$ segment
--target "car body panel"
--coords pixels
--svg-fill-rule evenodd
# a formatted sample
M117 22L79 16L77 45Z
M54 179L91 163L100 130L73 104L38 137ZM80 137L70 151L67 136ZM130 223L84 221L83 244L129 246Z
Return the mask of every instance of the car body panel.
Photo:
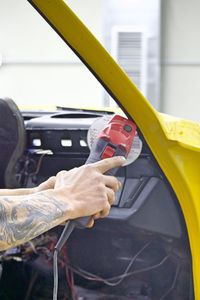
M195 299L200 299L200 287L198 283L200 280L200 209L200 174L199 170L200 160L200 125L192 122L160 114L155 110L139 91L132 82L108 53L85 26L76 16L63 0L33 0L29 1L43 16L79 57L102 84L116 101L125 113L136 122L158 163L174 190L180 203L184 216L187 227L192 255L193 265L193 274L195 294Z

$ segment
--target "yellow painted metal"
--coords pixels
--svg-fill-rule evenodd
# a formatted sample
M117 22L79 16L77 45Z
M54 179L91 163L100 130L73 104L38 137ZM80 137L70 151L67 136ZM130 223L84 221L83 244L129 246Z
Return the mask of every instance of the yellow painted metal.
M179 200L185 219L188 231L193 261L193 272L195 292L195 298L200 300L200 205L200 125L191 122L159 114L146 100L130 80L105 50L102 46L62 0L33 0L31 1L45 17L56 29L60 34L89 66L97 76L111 92L115 97L121 106L137 124L160 166L171 184Z

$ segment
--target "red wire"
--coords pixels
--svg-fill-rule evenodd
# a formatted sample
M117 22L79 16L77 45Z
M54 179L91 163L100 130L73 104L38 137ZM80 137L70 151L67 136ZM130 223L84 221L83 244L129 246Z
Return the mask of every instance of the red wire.
M67 267L65 267L66 275L67 281L70 288L71 290L72 287L69 275L69 271Z
M73 289L73 295L75 299L76 300L78 300L78 298L74 289L74 274L72 270L70 270L71 276L71 281Z
M65 268L66 272L66 275L67 281L72 293L74 300L78 300L78 298L75 292L74 287L74 280L73 271L72 273L71 271L69 276L69 271L67 267ZM71 280L70 278L71 276Z
M71 290L74 300L78 300L78 298L75 292L74 287L74 276L73 271L70 270L70 274L69 275L69 271L67 267L65 267L66 272L66 276L68 284ZM69 263L69 259L67 253L67 242L63 247L62 251L64 258L65 261L68 265Z

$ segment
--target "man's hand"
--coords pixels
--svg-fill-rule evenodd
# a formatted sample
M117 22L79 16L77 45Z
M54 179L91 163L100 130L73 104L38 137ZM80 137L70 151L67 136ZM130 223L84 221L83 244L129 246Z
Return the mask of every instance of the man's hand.
M55 184L55 176L52 176L47 180L42 183L38 186L31 188L27 188L9 189L0 189L0 196L16 196L29 195L44 191L51 189L53 189Z
M115 177L103 175L106 171L112 168L120 166L124 163L124 157L114 157L89 165L85 165L79 168L76 168L70 171L60 171L55 178L51 178L39 186L42 191L34 193L26 193L25 188L20 191L23 195L20 195L13 191L14 195L5 195L0 196L0 227L1 231L0 238L0 251L26 242L56 226L70 219L87 216L94 216L87 226L92 226L95 218L104 217L110 212L110 207L114 201L114 194L120 186L119 182Z
M53 176L51 177L47 180L43 182L38 186L34 188L32 188L32 192L31 192L32 194L35 193L44 191L50 189L54 189L55 184L56 180L56 178L57 177Z
M114 157L112 158L105 159L93 164L83 166L79 168L75 168L69 171L62 171L57 174L56 179L54 190L54 197L68 203L68 215L69 219L72 219L85 216L94 216L88 224L88 228L92 226L94 222L94 219L106 217L109 214L110 208L114 201L115 197L115 192L119 189L121 185L119 181L113 176L103 175L103 174L110 169L121 166L125 160L123 157Z

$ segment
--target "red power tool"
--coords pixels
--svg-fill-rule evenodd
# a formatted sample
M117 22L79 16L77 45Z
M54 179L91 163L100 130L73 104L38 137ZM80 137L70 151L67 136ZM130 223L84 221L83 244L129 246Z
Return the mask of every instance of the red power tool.
M136 130L136 125L131 121L119 115L115 115L105 126L99 134L93 144L88 158L86 164L94 163L103 159L108 158L115 156L122 156L127 157L131 149L135 134ZM57 267L57 253L60 251L72 232L75 227L80 228L86 228L89 221L91 217L82 217L67 222L65 227L57 244L55 247L54 258L54 295L53 300L57 300L57 284L58 280ZM118 169L119 168L114 168L104 173L107 175L115 175Z

